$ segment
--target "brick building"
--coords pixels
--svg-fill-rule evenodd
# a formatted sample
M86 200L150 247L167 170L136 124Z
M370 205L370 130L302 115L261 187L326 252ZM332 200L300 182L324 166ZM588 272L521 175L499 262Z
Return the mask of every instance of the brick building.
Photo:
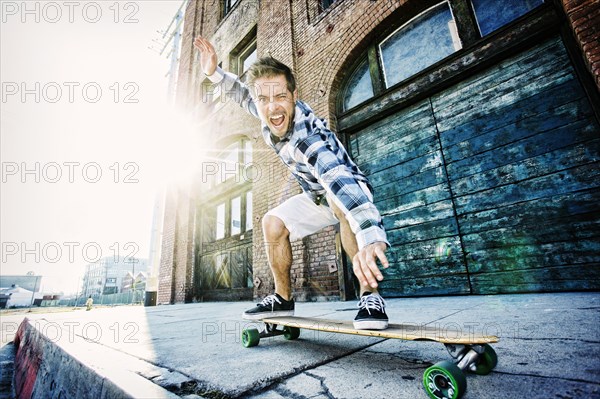
M328 122L375 187L375 198L393 247L389 253L392 264L380 289L387 296L581 290L600 289L599 202L600 116L600 0L447 0L195 0L186 8L177 93L179 104L196 116L198 135L202 135L206 154L193 185L173 189L167 194L158 293L158 303L221 299L247 299L273 292L273 284L263 247L260 219L267 211L301 190L259 136L260 124L235 104L223 100L202 74L192 38L202 34L215 45L222 68L242 76L254 58L269 54L290 66L296 74L300 97ZM351 299L355 294L354 283L335 228L330 228L292 244L294 258L292 278L297 300Z

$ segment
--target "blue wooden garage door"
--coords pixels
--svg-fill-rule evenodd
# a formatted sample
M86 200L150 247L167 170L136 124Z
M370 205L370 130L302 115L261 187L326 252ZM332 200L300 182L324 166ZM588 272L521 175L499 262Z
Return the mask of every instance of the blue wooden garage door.
M392 266L387 272L381 291L389 296L473 293L527 292L600 289L600 128L560 38L555 38L542 43L407 109L386 118L351 136L350 147L353 156L372 181L377 206L381 210L392 247Z

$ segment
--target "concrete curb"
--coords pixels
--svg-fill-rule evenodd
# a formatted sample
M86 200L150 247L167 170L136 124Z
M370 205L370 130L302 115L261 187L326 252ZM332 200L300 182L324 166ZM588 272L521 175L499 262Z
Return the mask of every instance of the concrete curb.
M45 320L32 321L26 318L20 325L14 341L16 349L14 377L14 387L17 398L54 398L58 397L77 398L89 397L98 398L177 398L177 396L156 384L126 368L119 361L115 361L115 351L98 345L91 345L79 336L71 335L64 339L62 332L58 335L55 330L48 328L50 323ZM113 359L107 363L108 358Z
M13 384L14 378L14 368L15 352L16 352L14 344L12 342L0 347L0 399L12 399L16 397Z

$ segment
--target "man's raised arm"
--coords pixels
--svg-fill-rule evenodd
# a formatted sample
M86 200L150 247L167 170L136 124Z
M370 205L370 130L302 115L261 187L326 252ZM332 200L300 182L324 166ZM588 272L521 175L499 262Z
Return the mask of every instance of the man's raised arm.
M221 95L231 99L237 103L248 112L252 115L258 118L258 113L255 104L251 97L248 87L234 74L225 72L217 66L218 60L217 55L215 50L211 43L205 38L198 36L194 41L194 46L200 51L200 63L202 70L212 83L221 86L222 93Z

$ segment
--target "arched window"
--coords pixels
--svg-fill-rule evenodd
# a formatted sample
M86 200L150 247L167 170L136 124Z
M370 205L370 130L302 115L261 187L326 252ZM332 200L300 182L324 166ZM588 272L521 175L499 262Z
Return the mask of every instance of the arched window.
M472 4L480 32L482 36L487 35L530 11L543 3L543 0L505 0L501 1L495 0L472 0Z
M381 59L382 69L386 89L406 79L456 51L460 50L461 43L456 30L456 24L448 2L443 2L425 11L398 29L382 41L378 48Z
M365 58L356 69L352 75L346 87L346 93L344 96L344 109L349 109L374 96L373 85L371 79L368 60Z
M242 139L231 144L221 151L216 157L217 159L213 168L207 168L209 173L208 178L213 177L209 182L212 187L231 181L240 184L246 183L251 178L247 176L246 170L252 162L252 144L250 140L246 139Z
M390 33L371 44L366 53L350 73L340 94L341 111L345 112L380 94L391 87L400 85L414 76L485 36L495 31L543 4L544 0L471 0L466 4L461 0L447 0L438 3L422 11L415 16L398 24L399 26Z

